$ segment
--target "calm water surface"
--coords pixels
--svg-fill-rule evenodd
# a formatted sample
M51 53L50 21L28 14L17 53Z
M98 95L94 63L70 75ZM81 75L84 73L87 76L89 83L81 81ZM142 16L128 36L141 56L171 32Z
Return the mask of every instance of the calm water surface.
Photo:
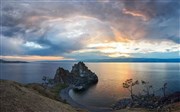
M180 91L180 67L179 63L86 63L87 66L94 72L98 75L99 80L98 84L97 84L86 91L81 93L75 93L72 91L70 91L70 96L76 101L83 104L91 106L106 107L108 107L114 103L119 99L122 98L130 96L127 90L122 88L122 83L127 79L132 78L135 80L143 80L148 81L154 86L154 90L156 94L161 94L161 92L157 90L166 82L168 83L168 87L167 92L171 93L172 92L176 91ZM65 63L61 62L58 62L54 63L29 63L5 64L1 64L1 72L0 77L1 79L5 79L14 80L23 83L38 82L42 82L42 77L45 76L54 77L55 72L56 70L59 66L63 67L66 69L71 70L71 68L74 63L67 62ZM141 86L136 86L135 89L137 94L141 92Z

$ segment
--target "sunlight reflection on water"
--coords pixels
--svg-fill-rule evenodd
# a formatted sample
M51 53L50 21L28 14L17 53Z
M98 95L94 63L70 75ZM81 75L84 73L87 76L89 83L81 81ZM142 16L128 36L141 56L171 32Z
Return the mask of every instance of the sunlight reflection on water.
M85 63L89 68L91 70L97 74L99 79L99 82L95 85L90 88L86 91L82 93L77 94L72 91L70 91L70 95L71 95L73 99L80 103L87 105L94 106L98 106L102 107L109 106L118 100L118 99L129 96L129 94L126 89L122 88L122 83L127 79L132 78L135 80L143 80L148 81L153 85L155 90L160 89L158 88L162 87L163 83L167 82L168 84L168 92L171 92L179 90L180 92L180 79L179 64L177 63ZM59 66L63 67L66 69L71 70L72 66L75 63L65 62L67 63L59 62L56 62L52 63L29 63L7 64L1 64L1 73L0 78L2 79L6 79L13 80L24 83L37 82L42 82L42 77L45 75L53 78L55 74L56 70ZM134 87L135 93L139 93L141 90L139 86Z

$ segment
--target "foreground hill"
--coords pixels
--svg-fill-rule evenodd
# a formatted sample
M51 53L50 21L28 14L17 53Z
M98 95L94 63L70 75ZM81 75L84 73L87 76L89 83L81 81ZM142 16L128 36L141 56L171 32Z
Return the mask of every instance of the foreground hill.
M51 98L46 97L43 95L38 91L32 87L15 82L11 81L4 80L0 80L0 102L1 100L0 107L0 111L3 112L81 112L79 111L84 112L84 111L74 108L69 105L58 101Z

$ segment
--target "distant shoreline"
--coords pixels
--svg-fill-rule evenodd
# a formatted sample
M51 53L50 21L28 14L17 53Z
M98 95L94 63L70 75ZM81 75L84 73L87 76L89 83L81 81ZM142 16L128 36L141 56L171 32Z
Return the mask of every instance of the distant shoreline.
M112 59L94 59L78 60L62 60L48 61L49 60L41 61L35 61L38 62L77 62L81 61L85 62L100 63L104 63L102 62L109 63L109 62L112 63L110 62L117 63L180 63L180 58L173 58L167 59L151 58L114 58Z
M172 58L168 59L154 58L114 58L110 59L93 59L77 60L58 60L50 61L46 60L40 61L30 61L33 62L77 62L81 61L85 62L98 63L180 63L180 58ZM0 63L29 63L31 62L23 61L9 61L2 59L0 59Z
M82 62L89 63L180 63L180 62L141 62L139 61L140 62L135 62L121 61L113 61L115 62L111 61L84 61ZM70 62L68 63L75 63L79 61L35 61L30 63L58 63L59 62L66 63Z
M0 58L0 63L28 63L30 62L22 61L8 61L1 59Z

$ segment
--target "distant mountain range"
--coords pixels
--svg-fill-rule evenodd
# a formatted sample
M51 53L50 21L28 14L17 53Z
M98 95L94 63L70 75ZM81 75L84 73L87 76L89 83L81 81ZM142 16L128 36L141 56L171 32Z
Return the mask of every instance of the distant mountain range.
M0 63L29 63L25 61L8 61L1 59L0 58Z
M81 61L86 62L145 62L143 63L148 62L156 63L161 62L166 62L171 63L176 62L180 62L180 58L165 59L151 58L115 58L111 59L95 59L79 60L63 60L47 61L48 60L42 61L35 61L38 62L77 62ZM22 61L8 61L1 59L0 58L0 63L28 63L30 62Z
M151 58L114 58L112 59L101 59L89 60L85 60L85 62L180 62L180 58L166 59Z
M90 59L86 60L88 59L84 60L64 60L50 61L37 61L40 62L76 62L80 61L87 62L153 62L151 63L166 62L171 63L176 62L180 62L180 58L165 59L151 58L114 58L112 59Z

